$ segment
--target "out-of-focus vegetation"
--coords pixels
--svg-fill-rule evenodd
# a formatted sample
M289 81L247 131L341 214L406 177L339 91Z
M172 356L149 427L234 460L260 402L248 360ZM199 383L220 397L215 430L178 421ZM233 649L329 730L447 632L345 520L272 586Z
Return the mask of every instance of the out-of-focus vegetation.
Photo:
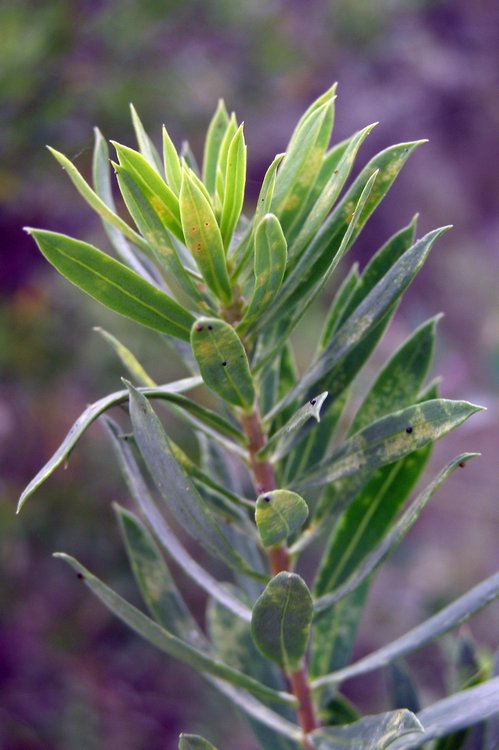
M362 165L373 152L397 140L429 137L360 239L360 262L419 209L421 230L450 221L455 224L402 312L411 323L425 319L427 298L438 299L447 316L443 323L445 394L490 404L490 425L472 439L485 453L412 534L412 545L376 586L369 616L361 634L360 649L378 645L434 609L449 580L457 593L497 567L497 433L494 424L499 378L498 239L499 172L497 168L499 56L499 8L495 0L468 3L463 0L377 0L252 0L244 4L223 0L144 0L19 2L0 5L0 222L1 226L0 315L0 495L0 746L7 750L172 749L184 718L184 697L196 702L203 688L190 674L147 650L80 592L50 553L62 545L133 597L109 506L122 493L97 426L66 472L60 471L20 520L13 515L18 492L56 446L83 405L117 386L122 371L91 327L102 324L127 341L160 380L167 377L163 346L110 314L107 322L92 304L76 294L43 263L20 227L28 224L66 231L102 245L104 234L45 148L47 142L76 159L80 170L89 175L93 125L127 143L132 137L127 103L133 101L149 130L159 137L163 120L174 137L188 137L197 156L213 103L219 95L246 120L252 200L270 158L284 146L299 112L334 79L339 81L341 93L335 135L339 141L363 123L381 120L358 160ZM231 713L218 744L251 748ZM388 588L402 603L397 623L387 619L381 596ZM405 594L405 580L413 574L429 582L408 600ZM402 315L385 343L385 353L407 333ZM491 621L478 619L473 627L478 638L487 640ZM449 525L445 508L460 508ZM205 704L200 720L216 709ZM455 447L470 443L466 433Z

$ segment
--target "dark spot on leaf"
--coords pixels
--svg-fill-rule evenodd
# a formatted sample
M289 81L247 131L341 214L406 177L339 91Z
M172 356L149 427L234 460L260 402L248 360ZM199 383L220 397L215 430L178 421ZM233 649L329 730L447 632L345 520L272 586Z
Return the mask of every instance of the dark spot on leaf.
M204 224L206 228L207 227L209 226L209 222L207 220Z
M413 432L413 428L410 426L409 425L406 429L406 432L407 434L411 434Z
M457 465L461 468L464 468L465 466L465 462L463 461L464 462L461 462Z
M211 330L209 331L213 330L213 326L212 325L208 325L208 330Z
M222 363L222 366L225 367L227 366L227 362L225 359Z
M197 325L196 325L195 329L197 332L201 332L203 329L203 325L199 324Z
M270 496L266 496L263 498L266 503L269 503L271 500Z
M311 405L314 406L315 406L317 402L316 399L312 399L310 402Z
M192 226L191 229L192 232L196 232L197 231L197 227L196 226Z
M84 580L84 578L85 578L83 574L78 572L77 574L77 578L80 580Z

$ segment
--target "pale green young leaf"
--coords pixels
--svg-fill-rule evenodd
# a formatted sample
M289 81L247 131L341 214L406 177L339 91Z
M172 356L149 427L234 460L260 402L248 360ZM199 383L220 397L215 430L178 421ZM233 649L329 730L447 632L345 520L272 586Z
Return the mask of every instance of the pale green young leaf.
M260 579L261 576L250 569L242 558L237 554L224 534L218 522L203 502L192 481L176 459L170 447L169 441L161 423L147 400L139 391L128 385L130 393L130 415L133 427L135 440L146 465L165 503L181 526L212 555L244 573Z
M178 638L149 618L125 600L101 581L75 559L63 553L56 553L56 557L63 559L78 573L83 576L84 583L101 601L109 610L143 638L160 650L187 664L196 670L217 677L245 690L265 701L293 705L295 701L294 697L284 692L279 692L267 687L256 680L232 668L196 649Z
M331 101L336 94L337 87L337 83L335 83L314 100L300 117L294 129L287 146L287 151L295 147L297 140L306 129L312 115L325 104Z
M440 700L419 712L417 716L424 728L424 733L414 737L399 738L390 746L390 750L411 750L433 740L448 736L466 728L485 721L499 714L499 677L495 677L476 686Z
M191 340L194 355L199 366L201 374L206 385L224 400L245 410L251 410L255 400L255 390L246 354L242 343L235 330L227 322L214 318L199 318L192 327Z
M252 632L254 640L260 651L269 659L278 664L289 673L295 672L299 667L307 647L313 612L313 603L309 590L301 577L291 572L281 572L270 581L254 606L252 617Z
M161 160L157 151L152 141L146 132L143 125L133 104L130 104L131 117L137 141L141 154L156 171L160 174L162 169Z
M275 546L286 541L291 535L302 527L308 517L309 511L307 504L299 494L287 490L279 489L262 494L258 498L256 504L255 519L262 542L265 547Z
M484 408L467 402L442 399L435 399L408 407L378 420L360 431L346 441L296 483L296 488L320 486L364 470L374 471L378 467L392 463L414 451L436 441L468 419L472 415Z
M168 334L185 341L189 341L190 328L194 319L192 315L167 295L124 265L89 244L55 232L26 228L27 232L33 236L45 258L67 279L106 307L147 327Z
M229 121L227 111L223 100L219 99L217 107L212 119L208 128L204 147L203 162L203 181L210 195L214 196L216 189L216 181L217 171L220 149Z
M196 158L188 141L184 140L181 145L180 156L181 164L185 163L186 167L197 177L200 183L200 170Z
M259 317L262 311L271 305L279 291L286 267L287 253L286 241L278 219L272 214L266 214L259 223L256 229L254 239L254 271L255 281L252 296L242 320L236 329L240 332L245 332Z
M211 206L205 195L195 182L191 174L184 167L179 201L182 224L186 243L207 285L224 304L230 304L232 297L232 290L228 275L222 237Z
M351 724L335 727L325 727L314 731L308 736L313 750L391 750L397 738L423 736L423 726L416 716L406 709L402 709L382 714L367 716Z
M314 607L316 612L322 612L349 594L365 581L396 548L416 522L429 501L445 480L457 467L461 467L468 460L472 458L478 454L463 454L449 463L416 499L403 514L394 526L384 536L378 544L362 561L344 581L344 582L331 592L324 595L315 600Z
M258 453L258 457L261 459L269 457L272 462L279 460L288 454L300 437L299 431L302 426L311 419L320 422L321 418L320 414L322 406L327 398L328 392L326 391L314 397L294 413L289 420L268 439L265 445Z
M110 171L109 150L107 144L99 129L95 127L94 132L95 138L92 163L92 174L95 193L93 197L90 187L89 197L98 198L114 215L118 225L122 220L116 215L116 208L112 192ZM153 276L133 249L131 249L122 231L102 215L98 201L93 207L101 217L103 226L110 241L121 260L133 270L151 283L155 283ZM85 185L82 177L80 184L84 189ZM146 251L150 255L150 250Z
M230 144L227 156L227 162L225 180L225 187L220 220L220 229L225 250L229 248L233 233L239 219L243 205L244 199L246 179L246 147L243 130L243 126L241 123Z
M102 337L111 347L115 352L127 371L133 378L135 382L144 387L155 388L157 384L148 374L132 352L114 336L104 329L100 327L94 327L94 331L98 332Z
M178 750L217 750L217 748L205 739L198 735L188 734L182 733L179 738Z
M226 127L220 146L216 171L216 195L214 196L218 201L217 207L223 205L225 189L225 181L227 169L228 154L230 146L238 128L237 121L234 113L232 112Z
M159 266L164 272L169 290L181 304L194 305L197 309L206 308L206 303L194 282L179 259L173 238L157 213L151 202L142 191L132 174L120 166L116 166L116 173L119 186L125 203L130 214L141 233L147 240L153 252Z
M329 381L334 382L340 365L344 360L366 336L372 334L376 327L393 312L394 306L422 267L436 239L449 228L445 227L429 233L401 255L362 300L308 369L293 390L274 408L273 412L277 413L289 403L319 384L329 391Z
M204 567L195 561L178 539L159 510L139 469L133 452L129 443L120 438L121 431L118 425L105 417L105 424L118 460L122 472L132 497L162 546L168 554L182 569L187 576L199 587L219 601L239 618L251 622L251 610L229 592L224 585L220 584Z
M165 126L163 125L162 131L163 151L163 162L165 177L170 187L177 196L180 191L182 175L182 171L180 159L176 149L171 139Z
M169 187L158 173L141 154L116 142L112 142L118 156L119 163L134 180L164 226L183 243L184 239L180 218L179 201L173 190Z
M88 184L77 169L65 155L49 147L49 150L66 172L74 185L80 194L94 211L106 222L117 230L147 254L150 254L151 250L146 240L143 238L115 213L114 208L110 208L107 204Z
M128 390L121 390L105 397L90 405L80 416L76 421L57 450L50 459L30 482L21 495L18 506L17 512L19 512L26 501L51 475L59 465L67 461L74 447L87 428L102 414L113 406L124 403L128 400ZM187 391L201 384L203 380L199 377L186 378L154 389L145 389L149 396L152 390L158 397L167 397L172 394Z
M499 597L499 572L483 581L459 598L430 618L397 639L346 667L314 680L312 685L315 690L327 684L336 685L344 681L370 672L381 668L392 662L418 650L461 624Z

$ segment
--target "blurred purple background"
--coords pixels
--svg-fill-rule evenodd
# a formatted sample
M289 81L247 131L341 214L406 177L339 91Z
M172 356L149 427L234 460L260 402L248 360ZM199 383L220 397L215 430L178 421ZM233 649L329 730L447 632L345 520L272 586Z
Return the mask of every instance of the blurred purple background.
M256 746L239 719L189 671L139 641L102 609L50 553L57 549L69 551L138 604L110 506L113 499L126 503L126 495L98 425L81 443L66 472L58 471L17 518L13 512L21 489L55 449L85 404L120 386L121 369L91 328L100 324L128 342L160 381L170 376L155 337L96 306L62 280L42 261L22 225L59 229L104 246L103 230L44 147L47 142L75 159L83 174L89 175L94 124L109 138L133 144L127 104L132 100L157 142L163 121L177 144L186 137L200 157L204 132L220 95L245 123L249 163L248 200L254 199L266 166L286 142L302 109L336 79L339 83L334 140L340 140L371 121L381 121L360 153L359 166L377 151L397 141L430 138L409 161L393 189L365 229L352 255L363 264L387 237L420 212L419 233L449 222L456 228L442 239L414 286L363 380L419 322L441 310L447 314L439 326L439 350L433 373L444 375L442 395L484 403L489 408L436 448L433 470L461 450L479 450L484 454L447 483L398 554L377 578L359 637L358 655L388 641L499 567L497 488L499 352L499 7L496 1L363 0L184 0L138 0L36 3L23 0L0 7L1 167L0 470L0 747L4 750L173 750L179 730L204 733L223 748ZM426 699L442 694L448 674L438 682L430 664L441 665L445 642L414 662ZM497 648L498 606L472 620L471 633L484 647ZM365 710L382 710L385 699L383 678L378 675L354 693ZM199 611L203 603L199 593L184 586L188 601ZM304 363L309 353L304 342L299 353Z

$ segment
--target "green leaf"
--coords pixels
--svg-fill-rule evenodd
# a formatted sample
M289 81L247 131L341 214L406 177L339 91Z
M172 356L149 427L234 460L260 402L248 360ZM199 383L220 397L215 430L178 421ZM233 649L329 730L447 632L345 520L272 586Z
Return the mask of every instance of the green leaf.
M155 170L160 174L162 166L160 157L152 141L146 132L133 104L130 104L130 108L132 121L140 151L142 155Z
M320 486L364 470L374 471L378 467L392 463L420 448L439 439L483 408L464 401L455 401L443 399L436 399L414 405L378 420L362 430L342 444L311 471L296 483L296 487L307 487Z
M17 512L19 512L26 501L45 480L49 478L56 468L68 459L75 445L86 430L97 418L111 407L128 401L128 391L124 389L107 396L90 405L80 416L73 425L60 446L50 459L30 482L21 495L18 506ZM169 384L152 389L143 389L149 397L167 398L171 395L192 389L202 383L202 379L198 376L175 381Z
M331 339L337 328L343 314L354 292L361 282L360 276L358 272L358 264L354 263L339 288L332 301L319 339L318 354L322 351Z
M280 544L289 538L293 533L301 528L307 519L309 511L306 503L301 496L288 490L275 490L259 496L256 503L255 519L262 542L265 547L269 547Z
M348 666L329 675L321 677L313 681L312 688L317 689L327 684L336 685L348 679L371 672L384 666L419 649L464 622L477 612L499 597L499 573L486 579L436 614L404 635L397 639Z
M416 685L412 675L404 661L392 662L388 667L388 679L391 704L394 709L406 708L416 714L420 709L420 702Z
M230 304L232 299L232 291L227 271L224 248L221 234L211 206L206 197L193 178L190 172L183 169L182 184L179 199L182 225L186 243L207 285L224 304Z
M222 603L238 617L251 622L251 611L240 600L236 598L203 567L195 561L180 542L158 509L143 478L129 444L120 438L121 429L109 419L105 419L106 426L122 472L132 496L158 540L169 555L182 569L185 574L198 586Z
M424 728L424 734L413 738L409 737L398 739L390 746L390 750L408 750L419 747L429 741L440 738L488 719L496 715L499 711L499 676L468 690L463 691L439 701L419 712L417 716Z
M247 357L242 343L235 330L227 322L214 318L199 318L193 326L191 334L191 343L194 355L199 366L201 374L206 385L224 400L247 411L252 409L255 399L255 391Z
M147 254L151 252L148 243L124 221L104 201L88 184L77 169L65 155L49 147L49 150L66 172L78 191L96 213L106 222L116 229Z
M246 147L242 124L235 134L230 144L227 156L227 163L225 179L225 188L220 221L220 229L225 249L229 248L233 233L236 227L243 207L246 179Z
M395 746L394 742L397 738L407 736L413 737L419 735L423 736L423 728L417 717L408 710L400 710L377 715L367 716L354 723L337 727L326 727L314 731L308 736L313 750L383 750L392 750Z
M256 680L230 667L187 644L157 624L108 587L75 559L63 553L56 553L56 557L63 559L78 573L83 576L84 583L101 601L109 610L143 638L160 650L187 664L198 671L212 675L244 689L263 700L278 703L293 705L295 701L294 697L286 693L276 691L263 685Z
M217 750L214 745L209 742L199 735L187 734L182 733L179 738L178 750Z
M203 181L210 194L214 197L216 189L216 179L219 156L221 144L227 128L229 120L223 99L219 99L216 110L208 128L204 147L203 164Z
M165 126L163 125L162 133L163 147L163 161L165 176L169 185L175 194L178 195L180 191L182 175L181 163L177 152Z
M259 574L254 573L234 550L213 515L206 507L191 480L173 455L168 439L161 423L147 400L139 391L128 385L130 393L130 414L136 442L145 463L164 501L178 522L187 532L213 555L222 560L228 565L256 578L261 579Z
M290 402L322 381L327 374L328 380L333 380L337 370L344 360L365 337L372 333L376 326L388 316L402 294L408 287L423 265L435 241L448 228L442 228L429 233L405 252L388 270L363 299L305 373L295 388L272 410L277 413Z
M295 443L299 441L300 435L298 432L301 427L312 418L319 422L321 421L320 414L322 406L328 395L326 391L313 398L292 415L285 425L275 432L268 440L264 447L259 451L258 456L259 459L267 458L269 455L272 462L279 460L289 452Z
M117 179L124 201L132 218L142 234L148 241L160 268L164 269L169 289L181 305L185 300L187 305L194 305L198 308L205 308L206 304L196 285L187 272L180 260L171 235L153 206L131 174L124 168L117 166L116 171Z
M87 195L93 199L98 198L97 202L93 207L101 217L103 226L112 245L123 262L130 266L133 270L151 283L155 283L153 278L142 262L130 247L121 230L117 229L116 225L120 226L125 223L117 216L112 190L110 174L109 151L106 142L98 128L94 129L95 138L92 167L93 181L95 193L88 187L78 172L80 186L84 189L88 188ZM103 203L114 217L114 223L105 218L102 212L99 208ZM134 231L125 224L130 233ZM142 244L143 239L138 236Z
M278 219L272 214L266 214L261 220L257 227L255 234L254 263L254 273L255 279L252 297L242 320L236 329L240 332L244 332L257 321L262 312L269 306L276 297L281 285L286 265L287 253L286 241Z
M235 114L232 112L226 127L224 135L220 145L216 175L216 194L213 198L217 205L217 214L220 214L218 207L222 208L225 190L225 181L227 169L228 152L233 138L238 128Z
M27 233L33 236L40 250L45 257L65 278L102 304L116 312L145 326L176 337L184 341L189 341L190 328L194 319L192 315L171 298L124 265L87 243L76 240L64 235L49 231L26 228Z
M165 227L175 235L180 241L184 242L184 237L181 224L178 198L158 173L141 154L116 142L112 142L118 155L120 166L125 169L137 185Z
M308 588L301 577L293 573L281 572L270 581L254 606L252 618L252 632L255 643L263 654L269 659L278 664L289 673L297 671L305 653L309 637L313 611L313 603Z
M94 331L98 332L102 337L113 349L128 372L142 387L155 388L157 385L153 379L151 378L131 351L115 337L101 327L94 327Z

